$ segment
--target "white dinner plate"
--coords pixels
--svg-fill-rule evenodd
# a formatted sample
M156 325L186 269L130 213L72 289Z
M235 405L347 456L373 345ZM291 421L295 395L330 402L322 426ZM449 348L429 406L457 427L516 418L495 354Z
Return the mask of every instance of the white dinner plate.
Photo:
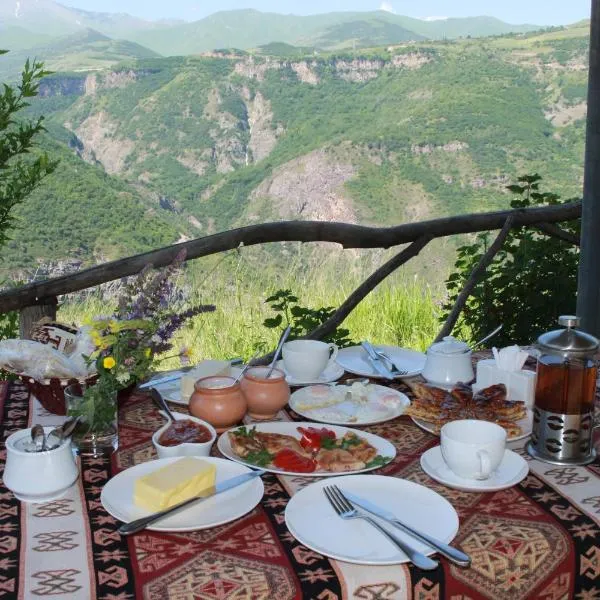
M257 478L209 498L161 520L147 528L151 530L170 532L206 529L230 522L250 512L260 501L264 493L264 487L261 478ZM136 479L180 459L176 457L155 460L139 464L123 471L108 481L101 492L101 501L104 507L112 516L121 521L127 522L152 514L147 510L134 505L134 484ZM220 482L250 471L248 468L224 459L211 457L201 457L203 461L216 464L216 481Z
M533 411L527 408L527 415L522 419L515 422L521 427L522 431L520 435L512 437L507 437L507 441L510 442L517 441L528 437L532 434L533 420ZM433 423L417 418L411 417L414 423L424 430L435 435L439 435L436 431Z
M276 363L276 367L285 373L287 383L291 386L303 386L323 384L334 382L344 374L344 369L334 361L330 363L320 375L314 380L305 381L296 379L286 371L283 360L281 360Z
M421 485L399 478L375 475L340 476L335 481L325 480L315 482L296 493L288 503L285 513L286 524L290 532L299 542L318 553L341 561L369 565L388 565L408 562L408 557L372 526L364 520L344 520L336 514L323 492L325 486L334 483L343 491L349 491L393 513L405 523L448 544L457 533L459 524L457 512L449 502L439 494ZM385 525L396 535L415 549L428 556L436 551L393 526Z
M469 492L486 492L502 490L516 485L526 477L529 471L527 461L513 451L506 449L504 456L497 470L486 480L476 480L466 479L458 476L448 467L443 458L439 445L427 451L421 456L420 463L423 471L433 479L448 487Z
M360 346L353 346L346 348L340 349L336 358L336 362L347 371L364 377L379 378L383 377L374 368L365 350ZM407 374L401 377L408 377L417 375L421 373L425 365L426 357L423 353L416 351L393 346L379 345L374 345L374 348L382 351L391 358L398 369L407 371Z
M155 387L160 393L164 399L177 404L188 406L189 402L189 398L182 398L180 389L181 379L176 380L160 384ZM236 378L241 373L242 367L232 366L230 372L230 377Z
M410 400L405 394L387 387L370 383L367 387L366 403L350 400L344 400L333 405L317 408L309 408L309 404L321 404L326 403L331 399L335 400L336 387L341 395L340 399L344 397L344 391L350 391L350 386L327 386L323 385L306 387L296 391L290 397L289 405L296 413L308 419L324 423L339 425L361 426L382 423L393 419L403 414L410 404Z
M390 463L396 455L396 447L382 437L363 431L357 430L335 425L327 427L336 433L337 438L343 437L348 431L352 431L369 442L377 451L378 455L388 458ZM315 427L314 422L264 422L246 425L246 428L256 427L257 431L268 433L275 433L292 436L300 440L301 435L296 428L301 427ZM259 467L266 471L282 475L288 475L312 477L322 477L337 476L352 473L361 473L370 471L381 467L383 465L376 465L362 469L342 473L323 471L316 471L309 473L294 472L270 467ZM234 427L220 435L217 444L218 448L222 454L231 460L253 468L260 468L239 457L234 453L229 440L228 432L239 428Z

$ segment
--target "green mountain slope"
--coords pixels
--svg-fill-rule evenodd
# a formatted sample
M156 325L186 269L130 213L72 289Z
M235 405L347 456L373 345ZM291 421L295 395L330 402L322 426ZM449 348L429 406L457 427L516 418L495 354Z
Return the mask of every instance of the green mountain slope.
M413 42L397 47L295 56L287 46L279 46L279 58L258 53L223 52L203 57L145 59L128 62L112 70L53 76L43 96L34 103L31 114L46 113L49 131L57 142L71 149L63 177L70 178L69 169L93 169L94 181L86 181L85 193L98 198L97 223L68 247L90 262L98 258L95 247L116 225L109 220L114 186L133 194L127 215L131 222L151 214L155 238L127 243L109 243L114 255L161 240L168 244L183 236L199 236L240 225L275 219L319 219L386 224L507 206L505 185L521 174L537 171L544 177L546 187L567 197L580 194L582 176L587 54L585 27L543 33L453 42ZM8 265L33 261L45 252L25 228L16 247L9 248ZM62 217L45 210L38 195L26 209L45 216L51 226L55 257L66 251ZM77 189L65 185L61 203L77 203ZM105 185L98 196L92 191L97 181Z
M85 29L67 36L54 38L43 44L19 51L11 52L0 60L0 80L11 81L19 74L26 59L30 57L36 57L43 61L47 69L60 72L75 70L81 71L96 70L110 67L126 59L150 58L159 56L157 53L134 42L112 39L93 29Z

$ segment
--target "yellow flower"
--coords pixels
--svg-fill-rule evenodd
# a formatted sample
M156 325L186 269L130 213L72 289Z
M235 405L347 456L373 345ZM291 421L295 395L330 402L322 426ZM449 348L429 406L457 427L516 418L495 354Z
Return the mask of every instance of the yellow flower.
M118 333L120 330L120 325L117 321L113 320L112 319L109 323L109 330L113 333Z
M109 356L103 359L103 367L106 369L111 369L116 366L116 362L113 357Z
M151 349L149 348L148 347L145 351L145 356L148 358L150 358L151 354Z

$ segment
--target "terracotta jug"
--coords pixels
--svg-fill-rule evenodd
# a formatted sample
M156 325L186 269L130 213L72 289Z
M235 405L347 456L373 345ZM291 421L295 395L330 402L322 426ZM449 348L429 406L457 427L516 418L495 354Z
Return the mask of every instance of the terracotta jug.
M288 384L285 379L285 375L280 369L274 369L268 379L266 377L270 367L253 367L246 372L241 382L241 389L247 401L249 415L254 419L259 420L271 419L288 403L290 395L290 389Z
M222 432L240 422L246 413L247 403L239 385L234 378L225 376L210 376L198 380L194 385L195 390L189 401L189 410L192 415L208 422L215 428L217 432Z

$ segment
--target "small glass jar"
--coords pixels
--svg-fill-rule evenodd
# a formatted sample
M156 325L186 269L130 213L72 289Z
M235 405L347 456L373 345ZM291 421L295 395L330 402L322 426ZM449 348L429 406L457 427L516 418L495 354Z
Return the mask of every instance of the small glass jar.
M246 414L247 402L241 390L240 384L236 382L234 378L226 376L210 376L198 380L194 386L195 390L189 401L189 410L192 415L208 422L215 428L217 432L222 432L240 422Z
M103 390L100 385L87 386L79 384L73 384L65 388L65 396L66 412L69 417L79 416L80 420L72 435L72 445L76 452L82 456L97 457L111 455L118 447L118 437L117 390Z
M290 396L290 389L285 377L284 372L279 369L272 369L270 377L266 378L270 368L260 366L251 368L246 372L241 382L241 389L247 401L249 415L256 420L263 420L272 419L288 403Z

